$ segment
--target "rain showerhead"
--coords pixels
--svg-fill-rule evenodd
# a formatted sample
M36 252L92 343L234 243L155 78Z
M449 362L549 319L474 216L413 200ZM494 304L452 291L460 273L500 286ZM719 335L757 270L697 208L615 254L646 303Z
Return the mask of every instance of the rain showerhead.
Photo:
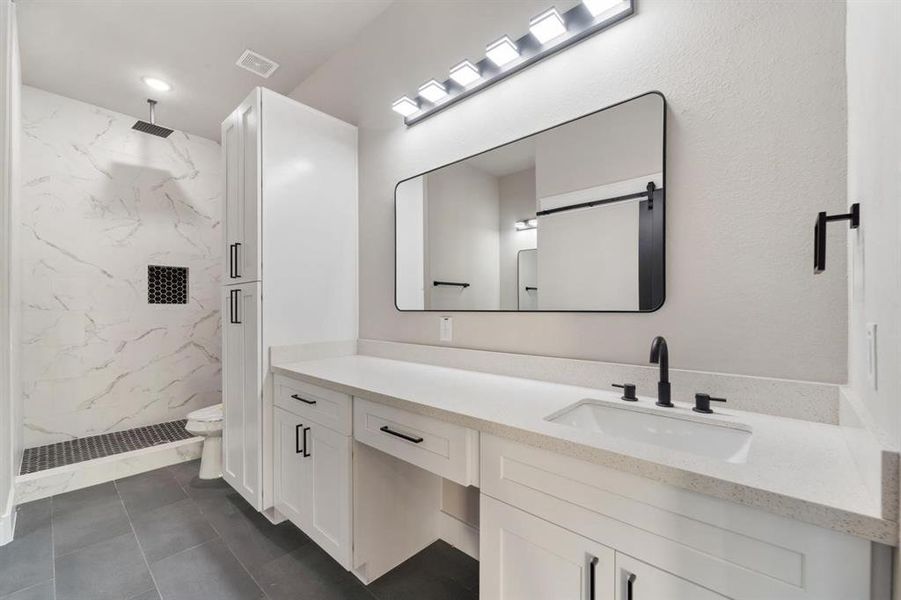
M149 122L142 121L138 121L133 125L132 129L160 137L166 138L174 131L172 130L155 124L155 106L158 102L149 98L147 102L149 106Z

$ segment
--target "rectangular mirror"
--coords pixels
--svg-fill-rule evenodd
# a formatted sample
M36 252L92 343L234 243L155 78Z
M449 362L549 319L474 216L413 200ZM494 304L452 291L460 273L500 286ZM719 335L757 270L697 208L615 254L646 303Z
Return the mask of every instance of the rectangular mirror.
M665 298L665 98L659 92L651 92L400 182L395 189L396 225L396 263L395 302L399 311L534 311L647 312L659 309Z

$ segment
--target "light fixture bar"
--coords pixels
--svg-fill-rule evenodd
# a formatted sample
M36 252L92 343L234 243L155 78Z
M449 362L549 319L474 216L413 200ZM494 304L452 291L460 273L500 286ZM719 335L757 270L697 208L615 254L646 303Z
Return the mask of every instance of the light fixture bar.
M512 41L520 54L518 59L500 67L486 57L473 65L481 78L469 85L461 85L453 77L439 83L446 89L447 94L439 103L427 102L421 103L416 110L404 116L404 121L407 126L411 126L427 118L548 57L630 17L635 11L634 0L624 0L595 16L580 2L568 11L559 15L566 27L565 33L543 44L539 43L532 32L528 32L518 39Z

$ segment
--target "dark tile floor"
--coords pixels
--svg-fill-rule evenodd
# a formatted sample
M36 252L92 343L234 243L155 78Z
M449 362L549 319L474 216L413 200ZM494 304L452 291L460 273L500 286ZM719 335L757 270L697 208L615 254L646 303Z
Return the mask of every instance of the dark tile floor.
M193 461L20 506L14 542L0 548L0 600L474 600L478 598L478 562L444 543L437 542L367 587L342 568L289 522L274 526L222 481L207 482L197 479L198 462Z

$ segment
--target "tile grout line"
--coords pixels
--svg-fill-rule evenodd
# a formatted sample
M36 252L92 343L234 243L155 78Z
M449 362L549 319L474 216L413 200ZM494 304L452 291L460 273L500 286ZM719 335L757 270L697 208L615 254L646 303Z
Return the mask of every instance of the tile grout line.
M51 554L51 562L52 570L51 568L52 580L52 594L53 600L56 600L57 596L56 560L54 524L54 496L50 496L50 512Z
M113 480L113 484L118 499L121 504L126 516L131 531L141 554L154 588L161 600L164 600L162 593L160 590L141 543L138 537L130 514L119 491L117 480ZM139 594L146 593L144 592L140 592Z
M226 549L229 553L244 570L263 595L263 599L268 600L272 600L266 592L262 585L261 585L247 567L243 563L234 553L225 539L216 527L209 519L205 512L186 488L171 471L171 464L167 469L181 488L197 509L208 525L216 535L216 539L221 540ZM194 548L215 540L208 540L198 545Z

